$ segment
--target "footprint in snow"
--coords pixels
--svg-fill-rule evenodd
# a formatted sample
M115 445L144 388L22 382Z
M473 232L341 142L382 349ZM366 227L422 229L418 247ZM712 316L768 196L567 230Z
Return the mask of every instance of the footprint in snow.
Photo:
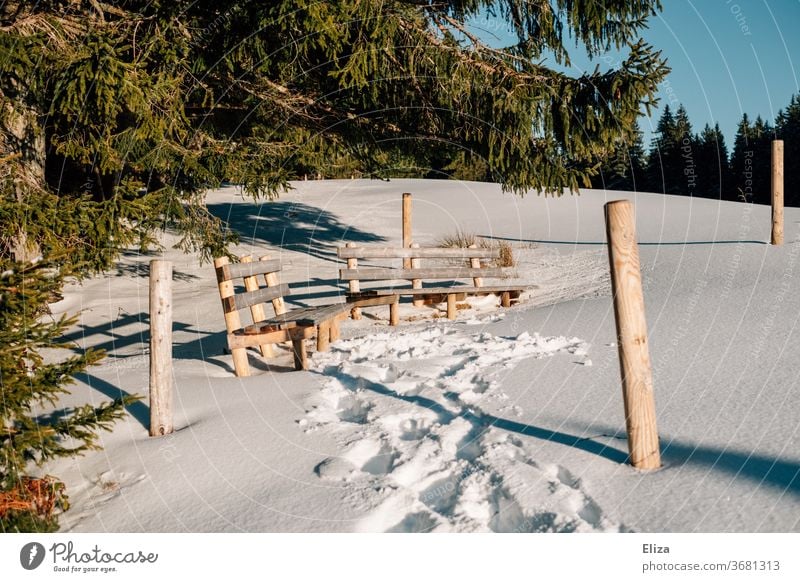
M619 531L621 526L610 519L566 468L553 464L539 464L527 450L524 442L497 428L480 413L482 398L503 396L496 380L498 372L524 359L548 357L563 352L587 359L588 344L576 338L546 337L524 333L515 338L498 337L487 333L469 334L465 325L395 333L384 333L338 342L334 349L314 356L315 367L328 378L320 394L311 398L313 407L304 420L319 427L337 427L337 436L343 440L343 454L320 462L314 470L321 479L348 484L365 480L375 484L372 507L355 528L360 531L487 531L518 532ZM340 429L358 424L349 432Z

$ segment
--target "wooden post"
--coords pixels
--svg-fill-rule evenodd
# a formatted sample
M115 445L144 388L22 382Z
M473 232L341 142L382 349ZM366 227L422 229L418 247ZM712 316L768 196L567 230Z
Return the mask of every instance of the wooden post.
M278 297L271 300L274 310L276 316L284 314L287 311L283 297ZM274 273L267 273L263 276L268 287L273 287L279 285L278 276ZM259 258L260 261L270 260L270 255L264 255Z
M357 280L349 280L349 291L352 293L356 293L360 291L360 282ZM357 320L361 319L361 309L355 306L351 311L351 316L353 320ZM356 258L347 259L347 265L348 269L358 269L358 262ZM346 244L346 248L355 248L357 245L351 242Z
M633 206L627 199L606 203L605 214L610 268L618 342L626 424L631 462L634 467L646 470L659 468L661 464L655 409L651 364L649 352L638 248L636 238Z
M412 236L412 219L411 215L412 207L412 193L402 193L402 244L403 248L408 248L411 246ZM403 268L406 269L412 268L412 259L403 259Z
M249 307L254 325L267 319L262 304L257 304ZM258 278L254 275L249 277L243 277L245 286L247 292L259 290ZM273 348L271 344L263 344L259 346L261 352L264 357L269 358L274 357ZM248 263L252 262L252 257L248 255L240 258L242 263Z
M339 340L341 336L340 329L339 317L337 317L332 320L330 328L329 339L331 343L335 342Z
M389 326L397 326L399 323L399 304L396 300L395 302L389 304L389 311L390 315L389 320Z
M320 352L326 351L329 349L331 332L331 321L323 321L317 327L317 332L316 349Z
M250 376L249 364L245 348L237 348L231 350L234 367L235 372L237 376ZM223 307L224 317L228 334L242 327L238 310L227 311L223 302ZM219 293L222 300L235 294L232 280L227 281L218 281ZM228 257L221 257L214 260L215 269L230 263Z
M174 429L173 422L172 402L173 398L172 347L172 262L154 259L150 264L149 295L150 327L150 377L149 388L150 410L150 423L149 432L150 436L162 436L172 433Z
M295 370L308 370L308 365L307 352L304 339L302 338L292 340Z
M481 269L481 263L480 258L475 257L470 259L470 267L473 269ZM474 287L479 287L483 286L483 277L473 277L473 283ZM470 249L476 249L479 247L475 244L473 244L468 247Z
M421 267L421 259L417 258L411 258L410 261L410 268L417 269ZM414 296L412 303L414 307L422 307L424 304L424 299L417 296ZM412 289L422 289L422 279L412 279ZM414 243L409 246L412 248L419 248L419 244Z
M456 294L452 293L447 294L447 318L451 320L457 319L456 318L457 311L456 306Z
M771 245L783 245L784 239L784 145L782 140L774 140L772 143L772 167L771 180L772 202L772 220Z

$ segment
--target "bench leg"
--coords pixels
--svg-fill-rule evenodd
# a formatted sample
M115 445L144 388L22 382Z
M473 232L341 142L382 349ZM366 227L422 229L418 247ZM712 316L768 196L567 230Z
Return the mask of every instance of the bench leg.
M295 370L308 370L308 364L307 353L304 339L303 338L292 340Z
M317 328L317 340L316 347L319 352L327 351L329 347L331 330L331 321L325 321L321 322Z
M232 350L233 363L236 377L245 377L250 376L250 371L246 348L237 348Z
M362 316L361 313L361 309L358 307L354 307L351 311L351 318L354 320L360 320Z
M335 342L339 340L341 336L340 332L340 328L339 319L337 318L332 320L330 328L329 338L330 342Z
M269 344L263 344L259 346L262 356L266 358L270 358L274 357L273 345Z
M447 318L451 320L456 319L456 295L451 293L447 295Z
M397 326L399 322L399 302L394 302L389 304L389 326Z
M506 308L510 307L511 303L511 299L510 292L506 291L501 294L501 303L502 307Z

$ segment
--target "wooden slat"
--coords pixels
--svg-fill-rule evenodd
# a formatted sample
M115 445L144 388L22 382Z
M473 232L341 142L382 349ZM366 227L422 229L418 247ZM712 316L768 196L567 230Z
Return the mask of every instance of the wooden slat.
M276 297L289 295L290 291L289 286L285 284L278 285L280 286L262 288L254 291L236 294L222 299L223 307L226 312L230 312L248 307L271 300Z
M287 310L285 303L282 297L278 297L272 300L273 309L276 315L280 315L286 312ZM264 275L265 281L268 287L274 287L280 284L275 271ZM269 260L269 255L263 255L259 260L265 262Z
M345 303L311 307L293 310L265 321L265 323L283 325L287 324L308 325L318 325L323 322L328 321L350 310L352 305Z
M347 280L374 281L380 280L421 279L456 279L480 277L491 278L506 278L510 276L509 272L502 268L484 268L480 269L448 267L440 268L402 269L379 268L340 269L340 280Z
M366 307L382 305L390 305L398 303L399 299L398 295L388 291L386 294L380 296L374 295L368 295L365 293L361 293L356 296L348 297L347 300L349 304L355 304L359 307Z
M411 296L418 295L444 295L452 293L481 294L487 294L507 292L520 292L532 289L537 289L538 285L509 285L507 286L484 286L478 287L464 286L434 287L419 289L405 288L392 288L371 290L367 290L354 294L347 294L347 302L354 302L397 295Z
M460 259L481 258L492 259L499 258L499 249L430 248L400 248L340 247L337 251L340 259L348 259L407 258L433 258Z
M256 262L250 262L234 264L230 264L219 266L216 270L218 282L225 281L241 277L249 277L264 274L277 272L281 270L281 260L273 259L271 260L264 260Z
M269 331L269 327L265 326L265 331L259 334L245 333L243 329L232 334L228 334L228 344L231 349L240 349L257 346L266 343L282 343L290 340L307 339L313 337L316 329L312 326L308 327L294 327L287 329L276 331Z

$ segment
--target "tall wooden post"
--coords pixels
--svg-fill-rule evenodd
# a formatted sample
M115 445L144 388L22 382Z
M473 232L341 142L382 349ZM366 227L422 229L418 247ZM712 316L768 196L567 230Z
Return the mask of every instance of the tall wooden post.
M154 259L150 264L149 295L150 327L150 383L149 387L150 413L149 436L162 436L172 433L174 429L173 422L172 402L173 398L172 351L172 262Z
M631 462L634 467L647 470L660 468L661 462L655 411L655 405L641 277L639 256L636 238L633 205L627 200L608 202L605 206L605 215L612 286L627 433Z
M783 245L784 239L784 145L782 140L773 140L772 145L771 167L772 165L771 180L772 220L771 245Z
M411 215L412 207L412 193L402 193L402 244L403 248L409 248L412 243L412 219ZM407 269L411 268L411 259L403 259L403 268Z

